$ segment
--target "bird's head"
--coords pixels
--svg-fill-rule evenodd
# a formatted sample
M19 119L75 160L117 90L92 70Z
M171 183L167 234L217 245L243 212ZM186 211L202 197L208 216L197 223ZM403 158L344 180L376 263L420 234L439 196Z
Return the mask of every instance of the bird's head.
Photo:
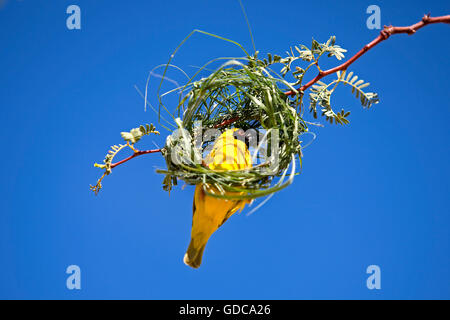
M232 129L228 129L221 134L217 140L228 141L233 141L233 139L239 140L245 143L247 146L248 148L248 142L246 138L246 134L244 130L239 128L230 128Z

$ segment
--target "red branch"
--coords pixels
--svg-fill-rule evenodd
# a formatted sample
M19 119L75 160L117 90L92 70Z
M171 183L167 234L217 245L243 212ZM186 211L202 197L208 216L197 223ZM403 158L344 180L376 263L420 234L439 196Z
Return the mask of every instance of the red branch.
M354 62L369 50L381 42L388 39L391 35L404 33L411 35L421 28L429 24L438 23L450 23L450 15L436 17L432 17L428 14L423 17L421 21L410 26L402 27L384 26L384 29L380 32L379 36L365 46L352 57L345 62L329 70L319 72L317 76L301 87L299 88L299 92L303 92L325 76L335 73L339 71L345 70ZM145 154L161 152L161 149L152 149L154 150L137 151L129 157L111 165L111 169L136 157ZM238 120L238 116L233 118L226 120L221 123L216 125L215 128L219 128L230 124ZM295 91L288 91L284 93L289 96L295 95Z
M443 16L437 17L432 17L428 14L423 17L421 21L417 23L410 26L402 27L384 26L384 29L380 33L378 37L365 46L352 57L345 62L331 69L324 71L319 72L317 76L301 87L299 89L300 93L304 91L321 79L326 76L348 68L348 67L365 53L372 48L381 42L388 39L391 35L405 33L411 35L421 28L429 24L438 23L450 23L450 15ZM295 95L295 92L291 90L292 91L285 92L286 95Z
M220 128L228 125L229 124L233 123L238 120L239 120L239 117L234 117L227 120L224 120L224 121L214 126L214 128Z
M148 154L152 153L161 152L161 149L155 149L151 150L147 150L141 151L137 150L134 154L129 157L122 160L116 163L112 164L111 164L110 168L112 169L117 166L130 160L136 157L144 154Z

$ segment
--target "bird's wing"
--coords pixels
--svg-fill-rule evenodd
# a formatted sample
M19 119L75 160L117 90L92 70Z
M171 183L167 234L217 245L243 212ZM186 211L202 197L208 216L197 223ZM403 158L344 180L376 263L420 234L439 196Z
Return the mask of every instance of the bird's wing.
M237 200L239 201L235 201L234 200L235 204L226 214L223 220L219 225L219 227L223 225L228 219L230 217L238 210L241 209L241 210L244 208L245 204L246 203L241 200Z

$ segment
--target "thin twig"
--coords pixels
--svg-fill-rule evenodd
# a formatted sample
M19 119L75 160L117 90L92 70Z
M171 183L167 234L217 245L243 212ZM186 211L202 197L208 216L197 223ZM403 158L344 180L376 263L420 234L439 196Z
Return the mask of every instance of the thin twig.
M403 27L385 26L383 30L380 33L378 37L365 46L352 57L348 60L340 65L328 70L319 72L317 76L301 87L298 91L303 92L311 86L321 79L326 76L346 69L354 62L365 53L372 48L381 42L388 39L391 35L405 33L411 35L421 28L429 24L438 23L450 23L450 15L435 17L431 17L427 14L417 23L410 26ZM285 92L285 94L290 96L296 94L293 90Z
M429 24L440 23L445 23L450 24L450 15L436 17L432 17L428 14L423 16L422 20L417 23L410 26L403 27L385 26L377 38L376 38L365 46L353 56L345 62L333 68L324 71L320 71L317 76L301 87L299 88L299 92L303 92L325 76L335 73L339 71L345 70L354 62L369 50L381 42L388 39L392 35L405 33L412 36L416 31ZM129 157L111 165L111 169L136 157L145 154L161 152L162 149L154 149L152 150L147 150L141 151L137 150ZM215 126L215 128L218 128L226 126L240 119L237 117L233 117L233 118L226 120ZM297 94L293 91L288 91L284 93L289 96Z
M112 169L117 166L130 160L136 157L144 154L148 154L152 153L161 152L161 149L154 149L152 150L147 150L139 151L141 150L136 150L133 155L129 156L129 157L117 162L118 163L111 164L110 168Z
M239 120L239 117L236 116L236 117L231 118L227 120L225 120L222 122L214 126L214 128L219 128L224 127Z

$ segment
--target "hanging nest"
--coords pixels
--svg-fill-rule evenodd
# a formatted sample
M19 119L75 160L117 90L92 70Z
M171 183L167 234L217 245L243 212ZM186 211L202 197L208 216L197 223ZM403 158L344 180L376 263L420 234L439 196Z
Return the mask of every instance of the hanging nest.
M369 84L352 72L340 71L326 83L318 80L304 88L308 93L295 89L302 88L303 79L307 71L316 68L321 72L318 60L323 57L342 59L346 50L335 44L336 37L332 36L324 43L320 43L313 39L310 47L303 45L291 47L286 56L282 57L268 53L267 58L259 59L257 50L254 55L249 55L241 45L231 40L199 30L194 30L180 43L171 56L168 63L154 68L165 67L157 93L159 103L158 110L151 105L147 98L148 80L145 95L141 94L147 106L151 107L158 115L158 124L172 132L167 138L163 149L140 151L134 145L144 136L159 133L153 125L146 125L121 134L126 143L112 146L102 163L93 165L105 171L91 189L97 194L102 187L102 179L111 173L112 168L138 155L146 153L161 152L166 159L167 169L156 171L164 174L163 187L168 192L180 180L192 185L204 184L216 188L204 188L220 191L211 195L222 198L249 199L270 195L291 184L296 173L296 159L302 162L302 145L301 136L309 131L307 125L322 125L317 123L307 122L302 118L306 108L315 120L320 115L330 124L347 125L350 111L335 111L332 105L331 98L339 84L350 87L352 92L366 109L379 102L377 93L365 91ZM243 58L215 58L199 69L191 78L179 68L170 63L176 52L195 33L200 33L226 41L240 47L245 54ZM215 140L221 133L230 128L238 128L254 134L248 142L249 150L252 155L252 167L242 170L212 170L203 162ZM185 85L160 95L161 84L169 67L173 67L183 72L189 80ZM163 104L162 97L174 92L179 92L179 99L173 113ZM210 64L218 61L227 61L206 77L196 80L198 75ZM131 148L134 154L129 158L113 163L115 157L121 150ZM162 109L173 118L175 124L165 118L161 113ZM280 75L271 69L276 64L281 65ZM304 68L292 65L297 62L308 63ZM303 98L309 97L309 104L305 109ZM207 134L212 129L218 130L216 135ZM163 122L176 129L174 132L165 126ZM292 83L284 78L289 73Z
M217 197L238 199L262 197L280 190L292 183L295 172L295 160L297 156L301 163L301 149L300 136L308 130L305 122L300 115L300 99L290 99L280 87L296 90L289 83L269 70L264 62L257 59L256 56L239 60L234 59L227 62L207 77L187 84L183 87L177 111L183 118L175 118L179 130L167 137L165 146L162 150L168 169L156 171L165 174L164 189L170 191L179 178L188 184L196 185L201 183L214 186L222 193L213 195ZM203 133L210 128L222 131L231 128L237 128L256 133L251 138L260 137L256 147L250 150L259 163L248 169L242 170L216 171L209 169L202 161L208 148L215 140L202 141ZM233 196L227 195L225 191L234 192ZM260 155L262 148L264 156Z

